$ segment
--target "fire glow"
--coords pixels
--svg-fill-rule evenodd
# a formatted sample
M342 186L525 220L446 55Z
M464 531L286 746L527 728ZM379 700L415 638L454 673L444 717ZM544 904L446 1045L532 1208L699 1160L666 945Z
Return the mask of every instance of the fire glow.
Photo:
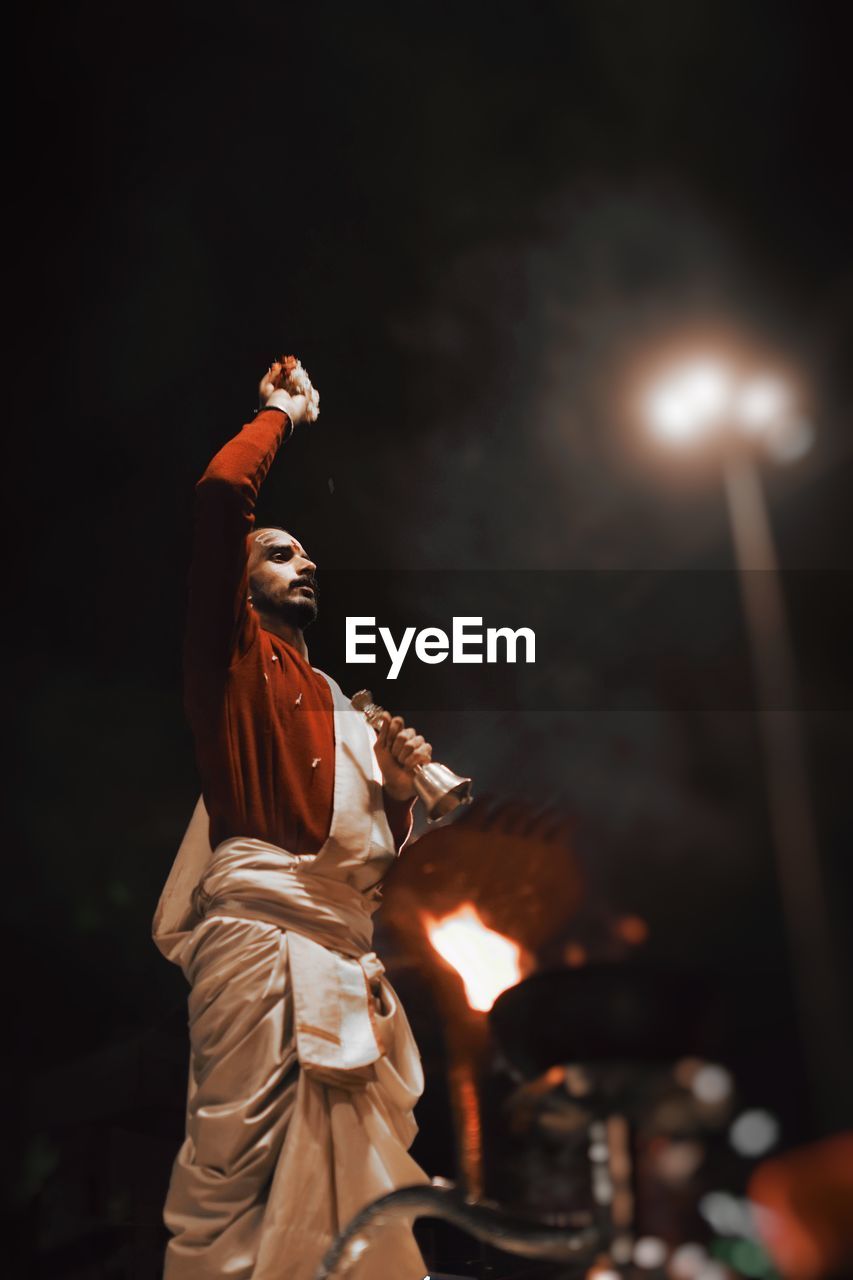
M500 994L520 981L522 974L522 948L511 939L486 927L472 903L463 903L457 910L439 919L425 915L423 919L428 938L432 946L446 962L458 972L463 981L467 1000L473 1010L488 1012Z

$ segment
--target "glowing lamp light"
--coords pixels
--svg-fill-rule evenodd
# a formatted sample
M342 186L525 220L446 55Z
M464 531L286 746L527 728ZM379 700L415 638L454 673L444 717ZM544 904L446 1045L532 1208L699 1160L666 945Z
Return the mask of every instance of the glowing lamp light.
M761 443L778 463L791 463L805 455L814 444L814 428L797 411L794 389L786 379L772 371L748 371L740 361L705 352L669 366L648 386L642 402L643 415L650 430L664 443L676 446L688 446L713 434L736 433Z
M518 943L485 926L472 903L464 903L457 910L439 919L424 915L424 925L431 945L462 978L469 1007L477 1011L488 1012L500 994L520 981L522 950Z
M734 416L739 426L748 434L760 434L774 427L790 412L791 405L790 390L780 379L770 376L757 376L744 383L739 389L733 405Z
M653 386L647 396L645 406L647 416L652 428L659 437L671 443L688 443L702 435L725 416L730 406L733 392L731 375L723 363L709 358L690 361L672 371Z

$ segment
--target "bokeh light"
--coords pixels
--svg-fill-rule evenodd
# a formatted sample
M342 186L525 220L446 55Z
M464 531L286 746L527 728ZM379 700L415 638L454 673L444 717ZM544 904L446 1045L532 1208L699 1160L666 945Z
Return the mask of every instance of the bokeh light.
M745 1199L740 1199L726 1191L711 1191L702 1196L698 1206L700 1214L714 1232L722 1236L739 1236L750 1238L754 1235L754 1225L752 1205Z
M758 1157L770 1150L778 1141L780 1130L779 1122L771 1113L760 1109L753 1109L744 1112L738 1116L732 1124L729 1133L729 1139L732 1146L738 1154L748 1157Z
M635 915L627 915L619 918L614 925L614 931L621 940L631 945L639 945L645 942L649 935L649 928L647 923L642 917Z
M637 1267L646 1270L655 1270L661 1267L666 1259L668 1250L664 1241L658 1237L646 1236L638 1239L635 1244L633 1252L633 1261Z
M691 1082L690 1087L697 1100L704 1104L715 1105L724 1102L731 1096L733 1088L733 1081L730 1072L720 1065L714 1064L703 1064L696 1072Z
M672 1280L694 1280L708 1259L707 1251L703 1245L692 1242L688 1242L677 1247L670 1257L667 1270Z
M732 1275L728 1268L718 1261L711 1259L707 1259L696 1273L694 1280L732 1280Z

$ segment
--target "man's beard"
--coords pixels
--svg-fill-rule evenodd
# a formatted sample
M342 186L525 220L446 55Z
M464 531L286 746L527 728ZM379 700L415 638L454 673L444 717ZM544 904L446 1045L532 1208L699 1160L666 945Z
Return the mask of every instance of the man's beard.
M304 630L316 620L318 611L316 600L303 598L299 600L289 600L276 607L275 612L281 621L300 630Z
M318 612L316 589L315 585L313 597L289 598L286 594L283 598L275 599L255 590L253 594L254 607L259 612L288 626L304 630L316 620Z

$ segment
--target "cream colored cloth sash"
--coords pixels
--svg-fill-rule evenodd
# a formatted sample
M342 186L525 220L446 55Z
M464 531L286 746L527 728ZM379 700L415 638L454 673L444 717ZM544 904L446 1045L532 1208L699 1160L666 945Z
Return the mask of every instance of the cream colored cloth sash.
M363 894L346 882L314 872L311 858L301 859L262 840L250 838L229 840L218 847L193 896L199 918L217 915L263 920L288 932L288 953L294 1000L297 1054L302 1067L328 1083L347 1088L361 1087L376 1077L372 1065L388 1051L398 1000L371 945L373 932L372 915L378 905L377 894ZM379 992L378 1010L372 992L372 985Z

